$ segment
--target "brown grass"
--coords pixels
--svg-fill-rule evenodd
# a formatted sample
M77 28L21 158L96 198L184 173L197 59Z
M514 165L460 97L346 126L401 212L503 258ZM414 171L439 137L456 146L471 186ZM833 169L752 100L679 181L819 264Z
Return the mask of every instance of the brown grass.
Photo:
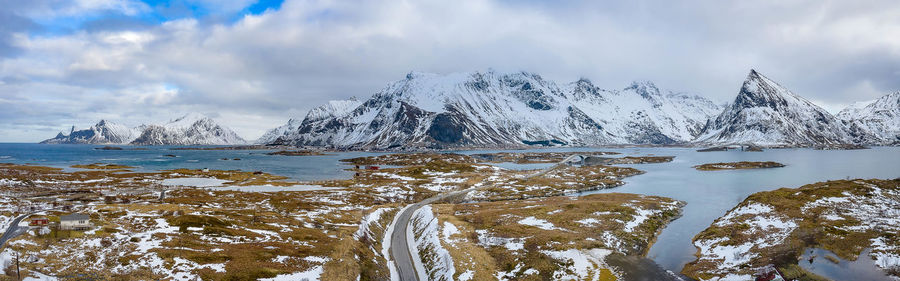
M831 211L824 207L802 209L807 203L828 197L842 197L844 193L867 197L873 193L870 184L882 189L900 189L900 179L890 180L876 180L843 180L823 182L806 185L799 188L785 188L752 194L735 208L755 203L760 203L772 206L776 213L795 221L798 226L782 244L766 249L752 249L759 252L757 257L750 262L750 268L773 264L785 271L796 272L792 278L807 280L819 280L795 265L804 248L817 247L831 251L841 259L856 260L863 250L871 246L871 239L887 234L875 229L861 231L847 231L840 229L849 226L859 225L859 221L849 218L841 220L822 220L823 213ZM725 238L733 245L743 244L757 239L761 230L751 229L745 224L728 224L723 226L712 225L694 237L694 241ZM706 278L711 277L707 272L715 269L717 264L705 261L695 261L685 266L683 273L694 278ZM742 221L740 216L733 221ZM749 219L752 215L745 215Z
M786 165L776 162L770 161L762 162L758 162L742 161L740 162L731 162L711 163L694 166L695 169L703 171L731 170L742 169L749 169L772 168L776 168L783 167Z

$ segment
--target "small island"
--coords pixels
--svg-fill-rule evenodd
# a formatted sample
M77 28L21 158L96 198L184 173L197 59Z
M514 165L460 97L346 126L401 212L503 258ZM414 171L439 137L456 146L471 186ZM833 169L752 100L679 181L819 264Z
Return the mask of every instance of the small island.
M110 146L102 146L104 147L99 147L93 148L96 150L122 150L124 149L120 147Z
M740 162L725 162L704 164L700 165L694 166L695 169L703 171L731 170L744 169L751 169L772 168L776 168L783 167L786 165L776 162L770 161L760 162L742 161Z
M814 248L826 249L836 256L823 256L829 260L855 260L869 254L875 265L889 275L900 278L896 257L900 254L896 233L900 228L900 222L894 218L900 192L900 180L856 179L821 182L802 186L798 188L784 188L752 194L723 216L717 219L705 230L693 237L698 259L686 265L681 273L693 278L709 280L729 276L735 280L753 280L752 276L758 268L771 264L780 271L786 280L828 280L807 271L797 263L801 259L805 262L816 257L808 254Z
M103 170L120 170L131 169L135 167L124 165L113 164L97 163L90 164L86 164L72 165L72 168L84 169Z
M266 155L270 155L293 156L315 156L328 155L328 154L320 152L321 151L301 150L282 150L280 151L266 153Z

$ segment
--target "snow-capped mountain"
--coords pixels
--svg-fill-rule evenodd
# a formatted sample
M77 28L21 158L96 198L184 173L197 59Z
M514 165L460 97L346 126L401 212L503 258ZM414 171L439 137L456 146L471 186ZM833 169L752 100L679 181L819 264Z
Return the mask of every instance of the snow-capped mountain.
M343 148L413 148L420 147L439 148L471 146L481 147L540 144L592 145L618 143L670 143L691 141L711 114L719 110L715 104L699 97L668 93L663 94L651 83L637 83L623 90L611 91L601 90L584 79L561 87L535 74L522 72L506 74L490 72L442 74L411 73L403 80L395 82L358 105L342 107L350 111L334 110L335 106L329 104L311 111L296 130L283 135L271 143L308 146L325 146ZM633 118L639 118L637 122L625 123Z
M273 142L279 138L288 134L295 131L300 125L303 120L304 119L290 118L287 123L283 125L269 130L260 137L253 143L258 144L267 144Z
M192 113L162 125L143 125L132 128L102 120L89 129L76 131L72 130L68 135L60 133L55 137L41 142L47 144L56 144L60 143L73 144L122 144L145 145L220 145L245 144L244 140L228 128L218 124L213 120L201 114Z
M636 82L621 90L610 91L601 89L584 78L576 82L568 84L565 88L566 97L576 106L601 125L605 131L614 136L613 143L646 144L665 144L689 142L698 135L709 118L721 112L721 108L712 102L699 96L668 92L664 93L651 82Z
M131 144L136 145L223 145L244 144L247 142L229 128L222 126L212 119L201 114L196 113L192 113L162 125L149 125L145 126L142 132Z
M877 145L900 145L900 92L896 92L885 96L873 101L856 103L838 113L837 116L848 128L855 142L864 144Z
M117 144L128 143L134 140L140 134L139 130L105 120L100 120L98 123L87 129L75 131L74 125L68 135L60 132L56 137L42 141L41 143L48 144Z
M289 139L295 137L298 133L301 126L323 120L343 117L363 103L354 97L348 100L332 100L321 106L311 109L303 119L292 118L286 124L268 131L255 142L259 144L264 144L273 143L282 139Z
M718 144L729 143L751 143L761 145L789 145L793 146L852 143L846 128L841 121L826 111L755 71L751 70L734 102L729 106L716 118L708 123L697 142Z

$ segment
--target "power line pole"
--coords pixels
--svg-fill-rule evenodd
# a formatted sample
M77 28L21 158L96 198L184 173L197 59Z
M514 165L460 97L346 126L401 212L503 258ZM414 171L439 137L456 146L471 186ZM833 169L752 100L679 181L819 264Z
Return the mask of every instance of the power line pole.
M19 261L19 254L20 253L16 252L16 263L17 281L20 280L21 280L20 272Z

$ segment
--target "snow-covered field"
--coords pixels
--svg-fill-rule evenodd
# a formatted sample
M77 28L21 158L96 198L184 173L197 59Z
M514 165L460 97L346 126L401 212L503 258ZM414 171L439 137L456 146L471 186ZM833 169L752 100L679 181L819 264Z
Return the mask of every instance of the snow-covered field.
M393 218L401 207L444 191L474 187L476 196L492 194L515 200L522 195L538 198L590 188L617 186L621 177L641 173L636 169L605 166L563 167L535 175L534 171L508 170L481 163L466 155L402 154L363 159L364 165L393 165L378 170L358 169L352 179L296 183L274 175L253 172L181 169L152 173L127 173L128 167L85 166L84 173L32 166L1 165L5 176L0 176L0 191L17 196L0 196L0 223L9 220L21 205L33 209L51 207L53 202L61 206L45 214L52 222L69 213L89 214L91 227L84 231L60 231L53 228L35 228L11 242L9 250L27 254L42 262L24 265L25 275L40 278L90 272L100 278L120 278L190 280L202 279L319 280L350 280L363 276L393 276L387 251ZM451 207L456 205L429 205L415 212L411 242L422 273L435 280L481 280L490 276L508 279L531 274L556 274L561 277L600 273L590 268L602 267L604 276L615 276L601 261L608 253L642 253L665 222L675 217L680 206L674 200L634 195L597 195L616 203L588 205L594 197L554 197L552 210L539 207L538 199L502 201L495 204L516 204L521 206L504 219L507 226L519 228L534 235L511 235L501 229L470 223L471 215L500 219L491 210L470 210L448 216L431 206ZM498 247L512 257L536 256L575 267L567 268L533 268L524 263L512 266L518 270L500 270L499 264L508 260L490 255L487 250ZM563 209L564 201L594 209L570 219L573 212ZM552 235L562 235L570 244L547 243Z
M754 194L715 222L695 238L694 243L698 250L698 260L687 265L684 270L687 275L712 280L750 280L755 269L772 263L780 267L796 266L796 263L785 263L779 258L801 253L805 248L821 247L828 249L845 260L855 260L865 248L871 249L870 255L880 269L870 269L894 272L900 268L900 241L894 235L900 228L900 180L854 180L850 181L835 181L812 184L795 189L782 189Z

